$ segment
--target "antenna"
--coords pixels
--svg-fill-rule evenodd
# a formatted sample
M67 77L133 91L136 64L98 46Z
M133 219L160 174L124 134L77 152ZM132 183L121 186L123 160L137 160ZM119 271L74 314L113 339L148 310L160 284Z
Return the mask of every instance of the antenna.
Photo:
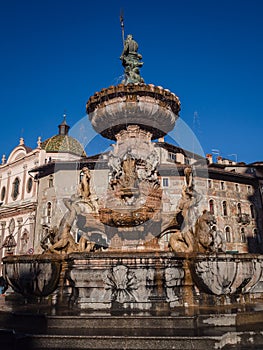
M120 15L120 22L122 34L123 48L124 46L124 14L122 9L121 8Z
M227 155L231 157L232 156L236 157L235 158L235 162L237 163L237 154L231 154Z
M212 149L212 155L215 155L220 156L220 150L216 149Z
M194 136L197 136L195 135L196 133L196 123L198 116L197 110L196 112L195 110L193 117L193 129L192 144L192 157L194 160L195 162L195 141Z

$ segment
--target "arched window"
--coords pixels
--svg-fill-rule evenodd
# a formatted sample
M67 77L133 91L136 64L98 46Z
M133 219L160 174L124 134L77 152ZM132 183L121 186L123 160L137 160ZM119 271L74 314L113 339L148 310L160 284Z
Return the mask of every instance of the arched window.
M47 216L50 217L51 217L51 214L52 206L50 202L48 202L47 205Z
M51 202L48 202L47 204L46 211L47 219L47 223L49 224L51 223L52 207Z
M227 226L225 229L225 234L226 242L231 242L232 238L231 240L231 236L230 227Z
M209 200L209 209L210 213L214 215L215 213L214 206L214 202L211 198L211 200Z
M6 188L7 187L3 186L1 192L1 201L4 201L6 193Z
M16 177L13 183L12 194L12 195L13 200L16 200L19 194L19 190L20 180L18 177Z
M223 216L227 216L228 214L227 209L227 205L226 201L223 201L222 206L222 208Z
M243 228L242 227L240 232L241 234L241 241L242 243L246 243L246 238L245 229Z
M237 205L237 214L240 215L242 214L241 204L239 202Z
M28 231L25 229L22 235L21 240L21 253L26 253L28 249L29 235Z
M254 219L255 219L255 210L253 205L250 205L251 218Z
M31 177L30 177L27 182L27 187L26 188L28 193L30 193L32 189L33 185L33 181Z

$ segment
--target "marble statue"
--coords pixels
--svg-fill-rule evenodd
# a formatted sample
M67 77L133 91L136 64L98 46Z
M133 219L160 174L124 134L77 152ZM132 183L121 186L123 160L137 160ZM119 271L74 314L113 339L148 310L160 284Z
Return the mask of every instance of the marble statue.
M223 236L219 231L213 229L213 227L216 223L215 217L207 210L203 210L202 214L200 215L197 210L198 204L201 200L202 196L195 191L192 171L191 167L187 167L184 171L185 179L182 191L181 199L180 199L173 219L165 231L170 233L170 240L169 242L170 246L174 252L183 253L198 253L225 251L225 246Z
M88 235L85 231L79 240L78 244L72 235L71 231L74 223L77 222L80 216L86 218L86 215L90 215L88 228L91 232L93 230L98 231L98 226L95 219L91 214L96 214L97 210L97 206L92 196L90 186L91 175L88 167L83 167L81 174L82 175L78 193L77 195L72 194L71 198L64 198L63 202L67 210L61 220L58 228L52 228L42 240L40 244L45 253L56 253L67 254L78 251L83 251L88 252L97 248L96 244L88 239Z

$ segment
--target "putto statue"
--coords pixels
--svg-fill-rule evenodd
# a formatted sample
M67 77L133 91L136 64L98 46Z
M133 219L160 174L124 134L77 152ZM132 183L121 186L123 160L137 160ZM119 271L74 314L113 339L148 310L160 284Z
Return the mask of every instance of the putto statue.
M123 51L120 57L121 61L122 59L122 64L125 69L125 79L121 82L126 85L129 83L143 83L144 81L142 77L140 75L139 69L143 64L144 63L139 61L142 59L142 55L137 52L138 50L138 46L137 42L133 39L133 35L129 34L126 39L124 43L124 46Z

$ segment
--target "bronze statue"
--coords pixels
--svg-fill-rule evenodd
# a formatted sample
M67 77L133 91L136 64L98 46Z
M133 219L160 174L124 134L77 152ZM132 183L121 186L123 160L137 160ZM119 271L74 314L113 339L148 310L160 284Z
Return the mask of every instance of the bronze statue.
M122 64L125 69L125 78L122 83L124 84L133 83L143 83L144 81L142 77L140 75L139 69L143 64L144 63L139 61L142 59L142 55L137 52L138 50L138 45L131 34L129 34L126 39L124 43L124 46L123 51L120 57Z

